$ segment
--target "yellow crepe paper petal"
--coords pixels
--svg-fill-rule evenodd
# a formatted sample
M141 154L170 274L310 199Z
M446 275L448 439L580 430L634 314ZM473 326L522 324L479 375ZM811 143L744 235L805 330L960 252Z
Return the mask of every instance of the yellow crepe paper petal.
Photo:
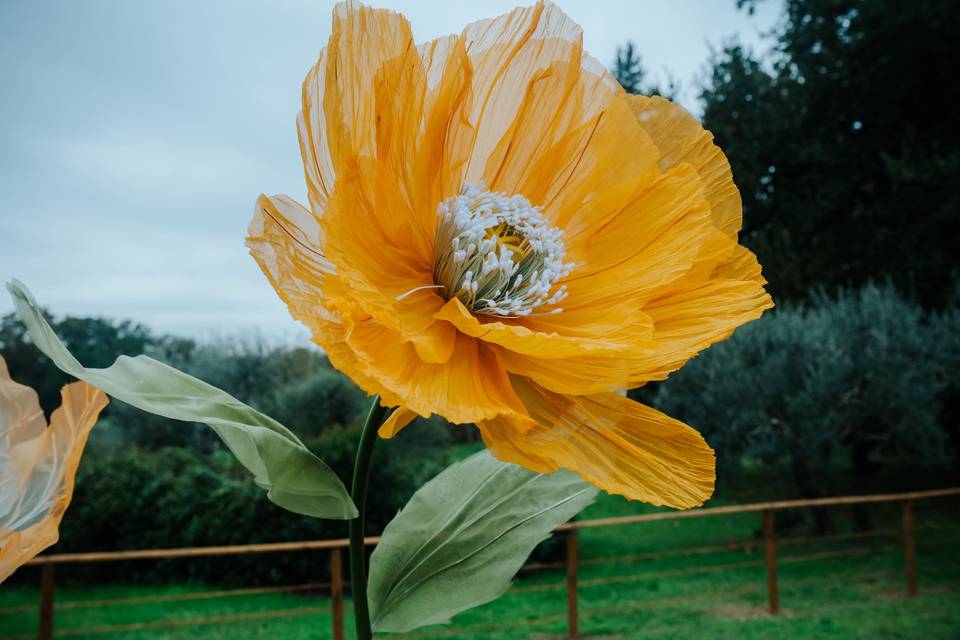
M76 473L88 435L108 401L106 395L87 383L79 382L66 385L61 392L62 405L53 412L48 427L35 391L11 380L4 361L0 356L0 583L37 554L57 542L59 524L72 498Z
M379 428L378 433L381 437L390 439L417 417L416 413L404 407L399 407L392 412Z
M505 417L479 424L485 444L497 458L544 473L565 469L575 472L591 483L608 492L658 505L685 508L701 505L713 493L716 456L696 430L651 408L613 393L584 396L567 396L551 393L528 383L517 382L517 390L538 426L520 431Z
M737 242L742 205L725 156L694 117L665 99L627 95L599 62L584 52L581 29L553 3L542 2L469 25L460 33L415 46L408 21L398 14L347 3L335 8L332 35L304 82L298 127L308 189L309 209L282 197L260 198L248 241L252 253L296 319L304 323L335 365L387 406L398 407L380 433L389 438L418 415L480 424L487 445L499 456L537 470L571 468L599 486L637 499L683 507L706 500L713 478L712 454L695 432L661 414L612 394L662 378L772 305L756 258Z

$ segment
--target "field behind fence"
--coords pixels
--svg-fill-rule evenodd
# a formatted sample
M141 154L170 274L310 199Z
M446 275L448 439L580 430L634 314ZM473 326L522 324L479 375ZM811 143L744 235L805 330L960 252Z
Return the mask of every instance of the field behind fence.
M614 637L658 637L669 630L672 636L685 622L682 617L658 630L655 626L619 628L621 622L635 619L645 626L653 611L678 613L708 600L721 618L733 621L763 617L766 625L785 618L803 626L810 595L839 594L816 605L817 611L872 606L906 618L934 615L944 607L960 611L956 588L960 583L956 565L958 522L936 518L918 521L916 511L934 500L960 496L960 487L933 491L745 504L589 519L563 525L557 533L565 538L564 561L526 565L521 578L501 601L459 617L452 626L431 628L404 636L466 638L578 637L582 634L615 633ZM349 584L344 574L347 540L318 540L270 544L45 555L31 562L39 568L39 593L22 589L0 596L1 639L65 637L156 640L160 638L350 638ZM302 554L306 562L317 554L330 554L329 578L313 583L245 588L57 588L57 568L63 565L292 552ZM777 535L777 515L812 508L842 508L854 504L886 508L873 529L803 537ZM940 627L944 638L960 637L960 619L936 619L935 632L902 637L935 638ZM655 527L675 527L659 539L671 541L652 550L644 546L645 531ZM925 565L930 581L918 567L918 537L921 550L937 561ZM843 598L844 589L857 586L876 594L866 603L852 590ZM929 598L917 612L908 603L919 593ZM755 520L757 536L742 536L749 519ZM790 569L791 575L783 581L779 572Z

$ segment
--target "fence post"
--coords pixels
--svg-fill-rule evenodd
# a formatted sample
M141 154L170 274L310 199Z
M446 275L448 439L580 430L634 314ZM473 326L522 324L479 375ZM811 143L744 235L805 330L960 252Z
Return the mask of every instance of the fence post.
M343 591L342 553L340 548L332 548L330 554L330 580L331 596L332 626L332 636L333 640L344 640L344 633L343 616L344 612Z
M768 593L769 609L771 614L778 614L780 610L776 557L776 544L774 528L774 513L772 509L765 509L763 512L763 527L765 543L765 554L767 571Z
M53 635L54 593L54 563L46 563L42 565L41 574L41 587L39 611L38 640L51 640Z
M566 533L567 590L568 626L568 638L578 638L578 574L578 532L576 528L569 528Z
M913 501L908 499L902 502L902 508L903 540L904 547L906 579L907 583L907 595L911 597L916 596L918 592L917 583L913 509Z

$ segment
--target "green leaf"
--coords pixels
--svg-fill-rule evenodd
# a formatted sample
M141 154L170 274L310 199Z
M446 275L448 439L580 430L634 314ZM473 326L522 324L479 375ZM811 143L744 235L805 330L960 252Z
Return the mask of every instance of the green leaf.
M598 490L571 473L539 474L499 461L485 451L447 468L416 492L404 509L389 523L372 555L368 592L373 627L376 631L403 632L425 625L449 622L453 615L497 598L509 588L511 580L537 544L549 537L554 528L570 519L594 500Z
M321 460L310 452L291 431L273 419L257 411L221 390L167 365L142 355L136 357L120 356L110 367L102 369L85 368L66 348L46 321L26 286L14 279L7 284L19 316L35 345L63 371L100 389L110 396L150 413L181 421L205 423L215 431L237 458L253 475L257 485L267 490L268 498L276 504L293 512L320 518L349 519L356 517L357 511L345 488L334 472Z

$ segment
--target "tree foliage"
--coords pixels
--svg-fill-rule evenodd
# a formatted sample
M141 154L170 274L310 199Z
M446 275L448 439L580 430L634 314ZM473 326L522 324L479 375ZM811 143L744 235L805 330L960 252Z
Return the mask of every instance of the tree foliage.
M927 305L943 305L956 263L955 241L960 234L960 195L954 184L960 172L960 137L954 115L960 92L954 64L960 53L960 4L938 0L786 0L784 20L770 37L774 48L763 58L733 42L714 55L708 80L701 94L704 122L729 157L744 200L744 240L758 255L777 298L804 298L812 287L858 284L886 275L902 290L911 292Z
M102 318L68 317L57 319L45 313L46 318L66 346L84 365L101 368L109 366L119 354L148 355L205 381L287 424L301 437L313 437L335 425L353 425L362 418L367 398L347 377L334 369L323 353L315 349L274 346L260 340L238 338L202 343L193 340L155 334L142 325L129 321L115 321ZM209 452L219 447L217 436L199 425L195 428L144 412L115 400L105 410L91 438L98 445L119 447L131 444L151 449L181 445ZM73 379L62 372L31 343L19 319L11 314L0 319L0 352L6 360L13 379L37 390L44 409L48 414L60 404L60 388Z
M791 471L794 493L808 498L831 492L829 467L838 463L854 470L861 485L840 490L870 490L872 480L884 467L903 459L923 460L923 468L945 468L952 460L951 432L942 417L953 393L951 379L960 358L960 341L944 337L960 335L960 312L931 314L906 299L890 284L868 285L859 290L844 289L832 296L817 291L811 303L777 309L737 331L729 341L715 345L659 386L652 403L698 428L718 451L718 457L728 473L746 456L773 468L783 466Z
M47 313L43 313L69 350L82 362L93 367L105 367L111 365L118 354L140 355L150 346L161 342L145 326L129 321L114 321L103 318L84 318L68 316L56 321ZM24 326L16 315L12 313L0 318L0 352L6 361L13 379L34 389L38 393L42 407L48 415L60 404L60 389L73 379L58 369L52 362L30 343Z
M633 94L654 95L661 95L670 99L675 99L680 89L679 85L673 77L668 74L666 83L663 87L649 78L649 73L643 64L642 59L633 42L629 41L625 45L617 48L613 71L614 76L626 92Z
M165 447L150 451L133 445L109 452L91 442L80 466L74 498L61 527L61 539L53 552L187 547L336 538L346 538L345 522L304 517L278 508L249 480L246 472L228 452L199 453L196 449ZM111 580L127 581L188 580L244 584L285 584L323 580L328 554L299 552L149 563L126 563L76 568L67 574L87 584ZM414 433L401 432L391 448L381 447L374 452L377 473L372 475L367 515L368 533L377 535L418 487L447 464L445 447L424 447ZM341 478L350 478L360 429L333 427L308 442L309 447L324 458Z

